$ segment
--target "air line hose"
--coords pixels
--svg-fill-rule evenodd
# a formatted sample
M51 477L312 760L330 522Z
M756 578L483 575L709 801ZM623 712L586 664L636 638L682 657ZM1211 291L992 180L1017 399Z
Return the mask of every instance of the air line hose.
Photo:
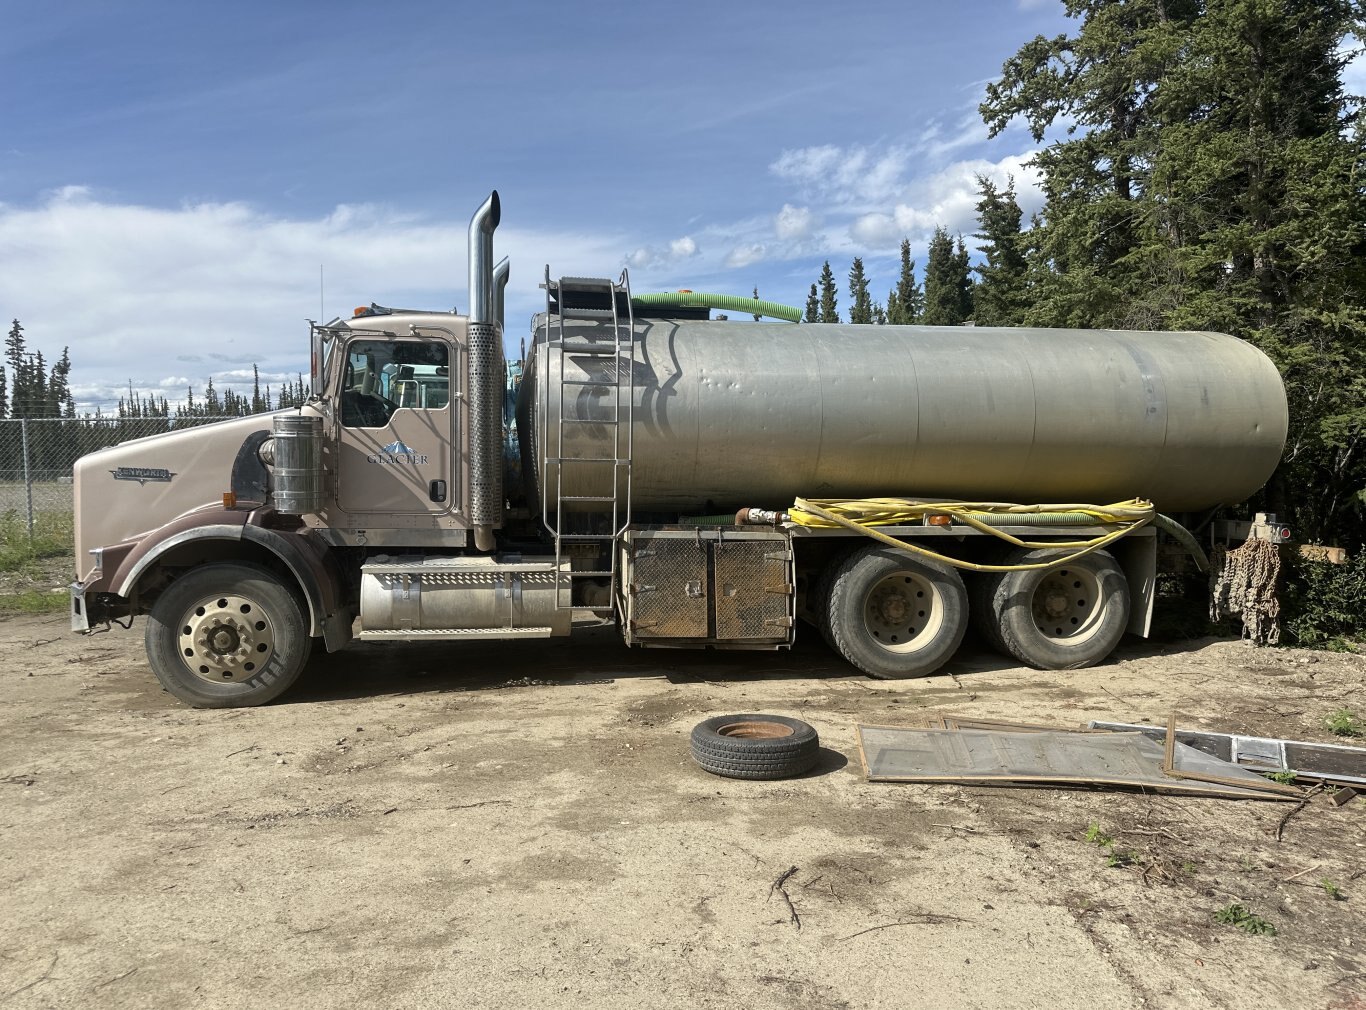
M738 296L692 292L639 293L632 296L632 301L647 306L705 308L712 308L741 313L756 314L795 323L800 322L803 313L801 309L773 302Z

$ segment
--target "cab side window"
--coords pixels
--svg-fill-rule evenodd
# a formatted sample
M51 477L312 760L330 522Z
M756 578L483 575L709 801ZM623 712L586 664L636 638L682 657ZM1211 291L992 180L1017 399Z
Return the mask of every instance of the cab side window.
M394 413L401 409L433 410L447 406L450 398L450 388L448 348L445 344L407 341L356 340L348 346L340 401L343 426L355 428L379 428L388 425Z

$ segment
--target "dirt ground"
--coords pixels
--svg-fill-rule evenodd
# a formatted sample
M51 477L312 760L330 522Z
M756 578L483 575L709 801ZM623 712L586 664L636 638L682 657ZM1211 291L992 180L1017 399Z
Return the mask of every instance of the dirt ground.
M141 658L141 627L82 639L67 633L64 614L0 621L0 801L0 1007L1044 1007L1049 1006L1366 1008L1366 799L1337 807L1320 795L1274 833L1292 804L1148 796L1133 793L867 784L858 760L854 724L907 721L928 711L1076 724L1090 718L1161 722L1175 709L1184 725L1327 741L1324 714L1362 701L1366 657L1248 648L1234 641L1130 645L1099 669L1050 674L1014 667L968 645L943 676L892 684L864 679L807 634L790 654L629 651L604 629L559 642L360 646L314 659L300 684L280 702L258 710L194 711L162 692ZM757 784L708 776L688 759L688 731L704 716L754 711L795 715L817 726L825 749L819 767L799 780ZM1213 918L1234 903L1274 924L1277 935L1251 935ZM1120 860L1084 837L1092 823L1112 838ZM784 885L800 924L771 884L795 866Z

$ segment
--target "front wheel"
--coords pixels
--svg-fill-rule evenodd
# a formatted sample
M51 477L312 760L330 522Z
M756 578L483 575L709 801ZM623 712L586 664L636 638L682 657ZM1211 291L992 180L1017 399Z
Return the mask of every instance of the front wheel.
M172 582L155 601L149 614L145 635L146 652L152 669L166 690L191 706L209 708L254 706L273 700L294 683L307 660L312 645L301 602L282 580L266 569L250 564L220 563L198 568Z
M978 617L992 626L991 639L1003 652L1028 665L1047 670L1079 669L1101 662L1112 652L1127 628L1130 606L1128 583L1122 569L1110 554L1099 550L1051 568L1002 573L988 578L981 588L980 602L988 609ZM1038 564L1068 553L1060 549L1020 549L1003 560L1007 564Z
M831 643L852 665L877 678L898 679L929 675L945 664L958 648L966 631L968 607L964 581L955 569L879 545L858 550L843 561L834 574L826 602L826 625Z

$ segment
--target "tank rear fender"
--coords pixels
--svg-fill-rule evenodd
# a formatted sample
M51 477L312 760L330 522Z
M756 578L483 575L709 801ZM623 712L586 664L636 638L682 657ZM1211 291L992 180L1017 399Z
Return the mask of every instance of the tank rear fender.
M349 642L352 614L345 589L346 583L336 559L310 536L273 530L240 522L211 523L171 532L149 544L142 544L125 559L111 580L111 591L128 599L138 598L138 611L146 611L148 599L158 593L175 569L192 567L215 561L246 561L258 563L293 581L307 606L311 636L324 638L328 651L336 651ZM246 513L227 513L236 520Z

